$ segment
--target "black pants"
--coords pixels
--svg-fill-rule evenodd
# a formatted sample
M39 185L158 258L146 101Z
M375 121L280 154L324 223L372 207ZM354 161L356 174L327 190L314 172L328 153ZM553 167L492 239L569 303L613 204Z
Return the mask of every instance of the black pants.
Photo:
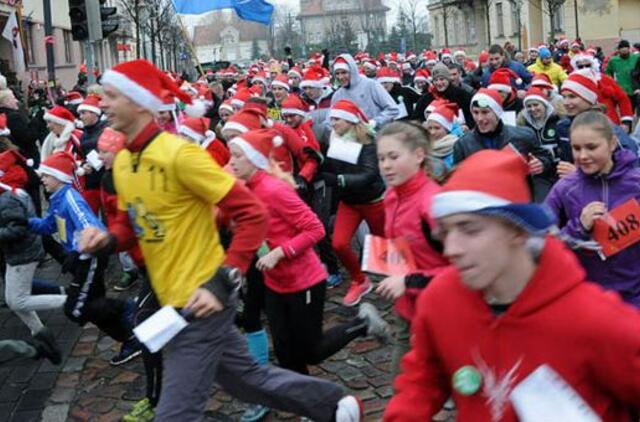
M151 353L143 344L142 351L142 357L145 370L146 380L146 396L152 406L155 407L159 401L162 384L162 352ZM135 325L137 326L160 309L160 307L156 297L152 290L146 274L143 275L141 287L138 298L135 320Z
M337 258L332 248L330 234L332 230L329 223L331 219L331 215L335 214L335 208L333 202L335 195L332 194L332 189L325 186L321 183L316 187L317 183L314 184L313 193L310 206L319 219L323 224L326 235L317 244L318 255L322 263L326 265L329 274L335 274L339 273L339 267Z
M67 299L64 306L65 316L83 326L87 322L93 323L102 331L119 342L124 342L132 336L131 327L125 320L126 302L105 297L104 274L108 260L105 258L92 258L84 260L77 259L74 266L74 277L67 291Z
M246 277L247 289L243 292L242 297L244 304L243 312L239 320L238 326L242 328L247 333L255 332L262 329L261 314L265 307L265 290L263 274L256 267L257 257L248 269Z
M309 289L295 293L285 294L277 293L266 287L266 313L270 325L274 346L274 350L280 366L304 374L308 374L307 364L318 364L340 350L355 338L366 334L366 326L363 320L357 318L323 332L322 328L323 320L323 313L326 289L326 282L322 281Z

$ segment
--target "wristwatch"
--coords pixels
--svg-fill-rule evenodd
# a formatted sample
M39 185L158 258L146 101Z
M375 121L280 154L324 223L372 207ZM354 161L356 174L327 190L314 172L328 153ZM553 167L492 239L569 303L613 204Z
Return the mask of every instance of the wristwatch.
M224 272L226 280L229 284L228 286L230 290L235 290L239 289L242 285L244 277L239 269L235 267L225 267L221 268Z

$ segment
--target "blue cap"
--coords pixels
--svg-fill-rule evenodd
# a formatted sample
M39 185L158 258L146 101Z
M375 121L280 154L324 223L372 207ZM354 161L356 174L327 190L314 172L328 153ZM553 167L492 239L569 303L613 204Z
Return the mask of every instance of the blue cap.
M547 47L543 47L538 50L539 56L542 60L543 59L551 57L551 53L549 49Z

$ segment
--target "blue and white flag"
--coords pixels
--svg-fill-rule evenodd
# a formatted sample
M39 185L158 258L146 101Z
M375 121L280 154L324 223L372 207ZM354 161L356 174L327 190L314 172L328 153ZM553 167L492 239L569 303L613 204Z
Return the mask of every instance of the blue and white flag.
M266 25L270 24L274 6L263 0L172 0L177 14L196 15L222 9L234 9L237 15L242 19L257 22Z
M175 9L178 14L189 14L194 15L201 14L216 10L230 8L234 8L234 0L173 0L173 2Z

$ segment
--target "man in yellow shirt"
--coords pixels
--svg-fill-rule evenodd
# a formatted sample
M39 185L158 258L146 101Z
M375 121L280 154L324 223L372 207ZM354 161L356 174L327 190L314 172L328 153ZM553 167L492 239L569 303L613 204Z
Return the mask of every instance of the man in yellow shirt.
M352 396L345 396L341 387L331 382L304 376L272 366L259 366L249 355L246 342L234 324L237 293L242 278L265 235L267 228L267 214L260 202L231 176L223 171L204 150L176 136L160 130L153 119L168 92L188 104L192 100L165 74L144 59L119 64L105 73L102 78L105 94L102 103L111 126L128 136L127 148L116 155L113 170L120 212L117 217L109 222L109 233L92 227L81 234L81 249L85 252L129 248L136 237L142 250L152 289L161 305L172 306L194 316L194 320L166 345L163 351L164 371L162 391L156 411L156 421L200 421L214 380L231 394L245 401L296 413L320 421L356 422L362 413L360 402ZM225 256L211 211L215 204L234 224L234 236Z

